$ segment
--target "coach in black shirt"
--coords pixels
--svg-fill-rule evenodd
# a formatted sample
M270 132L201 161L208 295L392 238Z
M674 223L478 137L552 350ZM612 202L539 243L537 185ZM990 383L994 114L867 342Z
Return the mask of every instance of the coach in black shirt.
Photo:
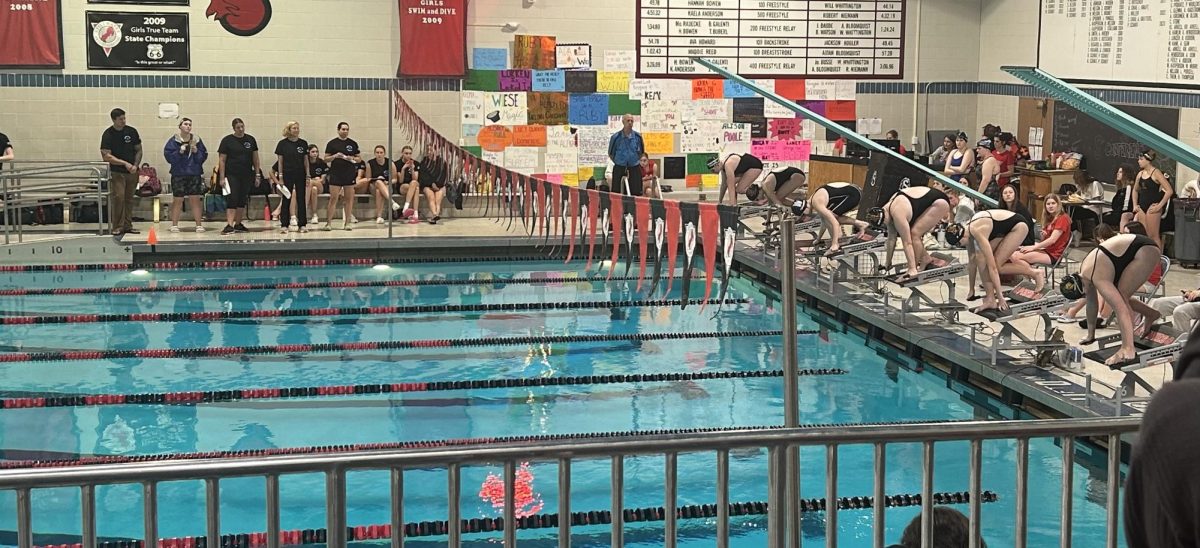
M102 159L109 164L110 170L109 198L110 204L110 222L113 236L138 232L132 228L132 203L138 182L138 170L142 157L141 139L136 129L126 124L126 112L119 108L115 108L109 113L113 124L103 132L101 146Z

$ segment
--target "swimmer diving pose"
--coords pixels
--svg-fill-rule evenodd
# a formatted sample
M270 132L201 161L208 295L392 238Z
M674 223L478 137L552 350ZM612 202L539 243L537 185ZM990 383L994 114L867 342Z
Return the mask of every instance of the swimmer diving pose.
M764 165L761 160L751 154L730 154L723 159L712 158L707 164L710 170L721 175L720 189L721 203L728 205L737 205L737 194L745 194L746 192L762 173Z
M1160 262L1161 251L1151 238L1138 234L1120 234L1106 240L1086 256L1081 265L1079 273L1065 277L1061 285L1082 288L1082 296L1076 288L1072 296L1065 289L1063 293L1068 299L1086 297L1087 338L1080 342L1085 345L1094 342L1099 299L1101 298L1115 311L1121 337L1121 345L1118 351L1105 362L1107 366L1131 360L1135 358L1133 315L1134 310L1146 318L1148 326L1159 313L1132 296L1147 280Z
M965 238L969 238L965 243L969 257L968 262L974 264L977 271L983 274L984 295L982 304L974 311L978 313L990 309L1009 310L1007 300L1002 293L999 276L1000 268L1009 261L1028 233L1028 227L1023 216L1011 211L999 209L977 212L966 224L953 224L946 228L946 242L956 246Z
M867 227L868 223L851 218L848 214L858 208L861 198L861 193L858 187L846 182L833 182L822 186L816 190L809 201L799 200L792 204L792 210L794 214L801 217L810 212L816 215L821 219L823 226L822 232L828 232L832 240L826 255L832 255L840 250L841 225L852 225L861 230Z
M899 191L881 208L874 208L869 217L876 219L888 230L888 236L884 259L886 269L890 267L896 239L900 238L907 263L906 275L898 281L903 282L910 278L917 276L920 270L930 259L923 243L924 236L938 224L949 212L957 200L936 189L919 186L906 188Z

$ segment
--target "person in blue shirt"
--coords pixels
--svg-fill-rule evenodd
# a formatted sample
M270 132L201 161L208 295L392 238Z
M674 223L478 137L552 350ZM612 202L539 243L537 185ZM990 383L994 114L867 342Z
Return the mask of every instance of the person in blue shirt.
M612 175L612 191L619 193L627 192L631 195L639 196L643 194L642 176L640 164L640 158L645 151L642 136L633 129L634 120L632 115L626 113L622 118L623 129L613 134L610 140L608 148L608 156L614 165ZM622 183L624 177L626 182Z
M204 232L205 228L202 223L203 208L200 200L204 193L203 180L204 170L203 165L209 155L204 142L192 132L192 120L184 117L179 125L179 133L168 140L164 146L164 156L170 165L171 187L174 199L171 205L171 232L180 232L179 222L185 197L195 221L195 232Z

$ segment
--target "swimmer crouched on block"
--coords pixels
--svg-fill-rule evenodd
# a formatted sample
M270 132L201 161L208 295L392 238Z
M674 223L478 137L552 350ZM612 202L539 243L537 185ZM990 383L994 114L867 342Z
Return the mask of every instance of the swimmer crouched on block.
M965 240L965 245L968 251L969 260L983 276L984 294L982 303L974 312L978 313L989 309L1008 310L1007 298L1002 294L999 276L1000 267L1007 263L1026 237L1029 229L1021 215L1007 210L996 209L977 212L965 226L961 224L951 224L946 228L945 235L947 243L957 246Z
M841 182L831 182L817 189L809 201L801 200L794 201L791 208L794 215L801 217L811 213L819 217L823 225L822 231L830 234L831 242L829 248L826 252L827 256L837 253L840 249L841 225L853 225L858 231L869 227L867 222L851 218L847 215L858 208L861 198L861 192L859 188L849 183Z
M868 219L872 224L882 226L887 230L888 236L883 269L889 269L897 237L901 241L907 264L906 274L897 282L902 283L909 278L916 277L920 271L931 260L923 243L924 236L940 223L957 203L957 199L937 189L921 186L900 189L882 208L873 208L868 214Z

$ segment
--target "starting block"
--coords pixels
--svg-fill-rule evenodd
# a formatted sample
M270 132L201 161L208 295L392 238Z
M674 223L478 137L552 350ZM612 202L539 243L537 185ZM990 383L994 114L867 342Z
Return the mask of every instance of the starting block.
M1040 354L1044 351L1054 351L1066 348L1067 344L1061 339L1061 332L1054 328L1050 316L1052 312L1065 304L1067 299L1056 293L1050 295L1046 289L1039 293L1023 283L1011 290L1007 296L1009 310L1003 311L992 309L983 311L977 314L990 321L1002 324L999 332L992 340L990 351L991 365L996 366L1000 350L1033 350ZM1045 327L1041 338L1028 337L1013 327L1010 322L1030 316L1042 316L1041 324Z
M1156 390L1136 373L1139 370L1158 365L1175 363L1182 352L1183 343L1178 340L1184 334L1169 324L1158 324L1149 328L1144 334L1135 341L1135 358L1109 366L1111 370L1124 372L1125 376L1121 382L1119 393L1124 398L1133 397L1135 386L1141 386L1152 395ZM1120 334L1097 338L1100 349L1085 353L1083 357L1102 364L1119 350L1120 342Z
M887 280L910 290L910 294L901 304L901 315L900 322L903 326L907 314L925 312L938 312L951 321L956 321L958 312L967 308L964 304L957 301L955 295L955 279L966 274L966 265L955 261L953 257L933 252L932 260L923 271L919 272L917 276L905 280L903 272L888 276ZM935 283L945 283L950 300L944 303L935 301L924 293L922 286Z
M882 234L869 230L864 230L840 239L840 246L838 252L826 256L823 251L815 257L818 262L826 257L835 263L828 275L829 288L831 292L837 283L850 281L851 277L870 283L878 281L882 278L874 273L878 260L874 254L882 252L886 245L886 238ZM873 287L877 291L879 287Z

